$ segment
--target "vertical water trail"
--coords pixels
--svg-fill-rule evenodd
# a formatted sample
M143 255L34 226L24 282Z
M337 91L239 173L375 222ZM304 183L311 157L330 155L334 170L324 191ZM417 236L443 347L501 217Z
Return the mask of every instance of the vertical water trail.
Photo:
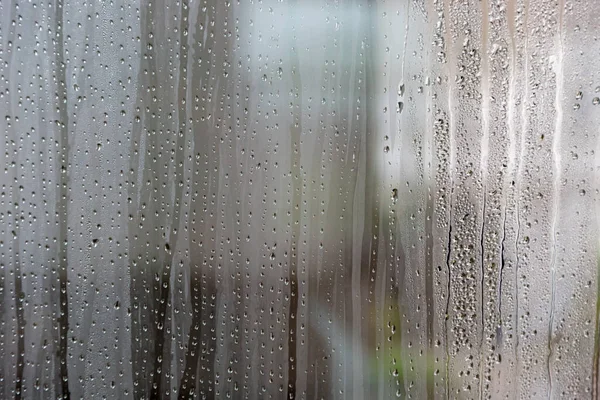
M515 0L509 0L507 7L507 23L509 35L509 57L510 61L509 68L509 80L507 114L507 126L509 138L507 173L505 178L503 191L506 197L506 204L503 219L503 231L501 253L501 265L499 277L498 293L499 303L498 308L500 325L503 326L502 307L502 293L505 263L505 248L507 213L512 185L510 182L514 174L516 159L516 147L517 149L515 124L516 112L516 65L517 49L516 51L515 12Z
M59 252L58 256L59 270L59 348L60 370L63 400L70 399L68 372L68 344L69 322L68 281L68 244L69 190L69 168L70 164L69 123L67 107L66 66L64 58L63 15L63 0L56 0L55 7L56 35L55 47L57 88L58 92L56 95L59 100L58 106L60 119L57 123L60 131L60 167L59 171L60 177L60 186L58 203L59 213Z
M453 214L454 180L456 157L455 151L456 150L456 121L454 107L455 88L452 84L448 83L447 105L448 113L449 156L450 160L448 170L449 178L448 187L450 187L448 201L448 224L447 251L446 265L447 275L447 287L445 311L445 321L444 325L445 335L445 357L446 397L450 400L450 391L451 387L450 376L450 334L449 330L451 326L450 308L451 300L451 286L453 277L451 260L452 252L452 236L453 228L452 224ZM456 58L455 51L452 46L446 46L445 50L450 54L445 54L450 64L448 68L448 80L454 79ZM446 0L443 2L444 10L443 19L450 17L450 2ZM445 43L453 43L453 39L447 27L445 27Z
M525 42L524 49L525 59L523 72L525 80L525 86L521 103L521 125L520 148L519 159L517 165L516 190L516 209L517 223L515 242L516 255L515 272L515 307L516 311L515 322L515 347L516 373L520 374L520 369L521 358L519 353L521 350L520 346L519 323L521 312L519 298L520 294L519 285L519 268L520 264L519 249L522 228L521 225L521 195L523 175L523 170L525 166L526 138L526 133L529 128L527 113L527 101L530 91L530 81L528 77L529 71L529 57L527 56L529 48L529 35L528 30L529 8L529 0L525 0L525 6L523 11L524 17L524 22ZM521 386L517 386L517 396Z
M301 145L303 100L302 93L302 80L296 38L292 35L290 47L292 90L297 96L297 111L293 116L293 120L290 126L291 144L291 162L290 170L292 174L292 198L291 211L292 227L288 277L290 288L290 301L287 324L288 334L288 347L287 368L288 372L287 399L292 400L296 398L297 372L297 346L298 284L298 263L299 259L298 250L300 231L300 221L301 217L300 210L302 199L302 184L304 180L301 176ZM294 7L297 1L292 1L290 5L292 14L289 18L292 26L294 28L293 17Z
M553 168L553 183L554 205L552 214L551 229L550 233L552 237L551 262L550 270L551 272L551 291L550 312L548 328L548 346L547 369L549 378L548 397L549 399L553 398L553 373L552 369L553 343L553 328L555 311L556 283L557 234L556 230L560 208L560 192L561 166L560 148L562 131L563 117L563 113L562 102L564 82L563 73L563 24L564 0L558 0L558 33L556 39L558 42L556 48L557 53L554 68L556 83L555 106L556 116L552 147L552 151L554 159Z
M481 333L479 347L479 397L483 399L484 370L486 366L486 355L484 350L486 329L485 322L485 301L484 297L485 279L485 228L486 214L487 188L488 170L490 115L490 79L488 47L489 27L489 9L488 0L481 0L482 29L481 38L481 67L482 71L480 80L482 100L482 104L481 113L483 134L481 148L480 170L481 172L482 204L480 233L480 283L480 294L479 298L480 306L480 327Z

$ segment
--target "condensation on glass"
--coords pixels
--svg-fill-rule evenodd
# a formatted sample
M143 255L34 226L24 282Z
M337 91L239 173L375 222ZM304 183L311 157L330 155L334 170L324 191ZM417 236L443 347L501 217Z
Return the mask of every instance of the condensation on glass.
M31 399L197 399L580 398L598 398L598 197L600 118L600 9L594 1L492 0L334 1L298 0L91 0L1 0L0 5L0 167L0 398Z

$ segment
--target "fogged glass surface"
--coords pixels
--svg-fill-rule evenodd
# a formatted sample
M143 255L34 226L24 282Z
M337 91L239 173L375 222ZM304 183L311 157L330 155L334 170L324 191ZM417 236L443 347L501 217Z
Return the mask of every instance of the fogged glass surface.
M271 399L598 398L598 197L600 117L600 9L595 1L493 0L330 0L39 1L0 0L0 186L0 398L31 399Z

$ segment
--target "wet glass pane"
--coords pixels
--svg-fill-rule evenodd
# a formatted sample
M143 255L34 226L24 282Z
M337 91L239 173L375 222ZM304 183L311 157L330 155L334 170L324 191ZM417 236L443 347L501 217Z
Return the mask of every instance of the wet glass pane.
M600 9L594 1L494 0L133 0L0 0L0 399L182 399L597 398L599 385L598 241L600 105Z

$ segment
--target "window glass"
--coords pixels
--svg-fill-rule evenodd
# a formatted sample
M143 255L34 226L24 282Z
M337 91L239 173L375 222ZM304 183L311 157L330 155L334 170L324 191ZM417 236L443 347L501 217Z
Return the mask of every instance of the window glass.
M598 327L598 156L600 116L600 9L594 1L492 0L173 0L45 0L0 0L0 296L0 399L196 399L583 398L597 396L600 346Z

